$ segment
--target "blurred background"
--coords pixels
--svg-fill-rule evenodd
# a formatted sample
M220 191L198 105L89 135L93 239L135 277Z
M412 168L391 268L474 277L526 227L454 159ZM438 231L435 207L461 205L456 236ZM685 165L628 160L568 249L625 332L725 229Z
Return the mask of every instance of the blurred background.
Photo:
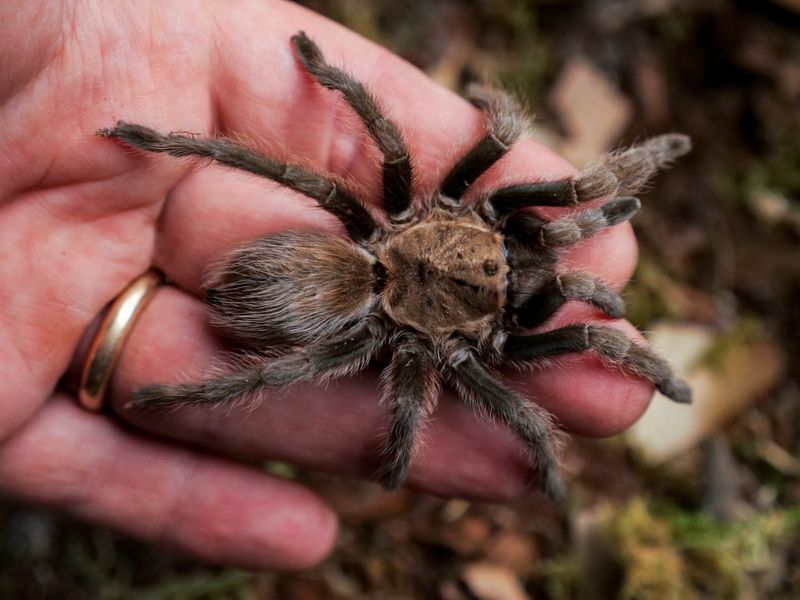
M634 223L641 245L641 259L633 281L624 294L632 319L693 384L698 400L690 410L661 401L627 435L607 440L572 439L565 450L564 467L572 484L570 502L558 507L535 495L510 505L489 505L438 499L406 492L387 494L375 485L303 472L286 465L267 465L272 470L308 483L339 509L343 524L336 552L319 567L301 574L256 574L201 565L156 546L144 544L43 511L9 503L0 503L0 599L54 598L253 599L440 598L450 600L733 598L800 598L800 150L800 0L569 0L513 1L314 0L302 3L393 50L456 91L474 79L499 82L524 98L536 116L536 136L580 166L612 147L666 131L688 132L694 140L695 152L657 180Z

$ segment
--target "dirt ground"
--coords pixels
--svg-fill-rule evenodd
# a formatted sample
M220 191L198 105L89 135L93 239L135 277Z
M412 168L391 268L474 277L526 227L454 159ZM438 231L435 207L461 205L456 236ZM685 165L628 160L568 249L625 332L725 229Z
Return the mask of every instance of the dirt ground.
M665 130L690 133L696 150L655 184L634 224L641 244L640 266L625 296L637 326L663 332L682 348L691 331L704 341L702 390L722 407L700 425L698 437L673 459L657 461L626 439L570 441L564 458L572 492L568 504L559 508L535 496L506 506L437 499L406 492L387 494L374 485L307 473L282 464L271 467L314 487L340 510L342 529L336 552L320 566L302 574L255 574L206 566L151 545L143 544L27 506L0 503L0 598L215 598L310 600L320 598L425 598L499 600L534 598L800 598L800 193L800 3L796 0L620 0L515 2L511 1L316 0L305 4L392 49L445 84L461 90L472 79L499 81L524 97L537 116L537 135L567 156L579 158ZM592 100L604 103L601 117L581 118L581 86L608 90ZM731 372L754 374L733 386Z

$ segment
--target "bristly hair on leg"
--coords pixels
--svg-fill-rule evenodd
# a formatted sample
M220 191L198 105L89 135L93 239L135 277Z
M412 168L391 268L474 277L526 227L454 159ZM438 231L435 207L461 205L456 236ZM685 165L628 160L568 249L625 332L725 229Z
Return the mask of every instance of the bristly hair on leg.
M485 113L488 120L488 131L455 165L439 186L443 196L450 199L455 206L461 206L460 199L477 178L509 151L511 147L528 128L528 120L518 102L510 95L500 91L474 85L470 90L471 94L469 98L471 102Z
M586 167L578 177L578 188L584 188L582 193L588 198L608 196L613 194L622 196L635 195L644 189L657 172L669 166L678 158L688 153L691 149L691 140L687 135L673 133L661 135L629 148L612 152L602 157L599 161Z
M436 406L440 391L440 379L436 371L436 364L429 348L415 335L406 333L398 343L389 365L383 372L385 396L392 411L391 427L382 454L383 462L376 475L377 479L382 482L387 489L395 489L401 485L404 480L415 449L418 430Z

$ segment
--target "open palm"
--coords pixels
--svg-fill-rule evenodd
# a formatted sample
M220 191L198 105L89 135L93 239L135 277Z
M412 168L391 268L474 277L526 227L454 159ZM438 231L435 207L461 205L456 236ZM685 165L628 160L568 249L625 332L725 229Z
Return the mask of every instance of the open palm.
M339 95L321 89L297 67L288 39L301 28L324 47L331 62L344 65L371 88L403 132L416 163L418 190L431 189L481 134L484 120L476 109L385 50L302 8L281 2L80 4L65 1L58 12L45 3L0 8L0 124L0 249L0 376L0 493L49 504L142 537L162 539L214 561L257 567L297 567L314 563L329 550L335 536L335 517L320 499L305 489L233 460L274 458L342 474L365 476L374 472L389 410L378 403L378 377L369 373L321 387L299 386L247 413L184 408L169 415L129 414L119 408L140 385L200 376L223 344L206 326L200 293L208 266L244 240L280 230L317 228L342 233L341 225L309 200L272 183L215 167L198 169L184 161L132 152L93 133L123 118L160 129L236 135L260 146L268 156L286 157L350 179L368 202L380 199L380 169L366 134ZM480 422L454 398L445 397L426 431L427 440L408 473L411 486L438 494L500 499L525 494L530 477L524 453L510 431ZM642 413L653 391L649 383L609 371L592 355L568 356L533 375L516 378L515 387L550 411L570 430L590 436L620 432ZM131 334L108 395L126 423L83 411L58 385L95 317L131 280L153 266L163 271L174 284L159 290ZM622 223L569 252L563 260L621 288L632 272L637 252L629 225ZM514 181L564 178L573 168L530 140L521 142L473 186L483 190ZM569 302L547 326L604 319L593 309Z

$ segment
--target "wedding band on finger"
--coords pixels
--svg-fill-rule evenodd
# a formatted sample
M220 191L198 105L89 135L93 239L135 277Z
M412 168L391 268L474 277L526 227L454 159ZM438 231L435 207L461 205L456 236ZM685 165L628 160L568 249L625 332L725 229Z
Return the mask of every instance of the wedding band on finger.
M163 282L163 276L155 270L151 270L132 281L113 301L106 312L91 344L83 365L78 392L79 403L85 408L96 411L102 407L105 392L126 341L136 322L156 290Z

